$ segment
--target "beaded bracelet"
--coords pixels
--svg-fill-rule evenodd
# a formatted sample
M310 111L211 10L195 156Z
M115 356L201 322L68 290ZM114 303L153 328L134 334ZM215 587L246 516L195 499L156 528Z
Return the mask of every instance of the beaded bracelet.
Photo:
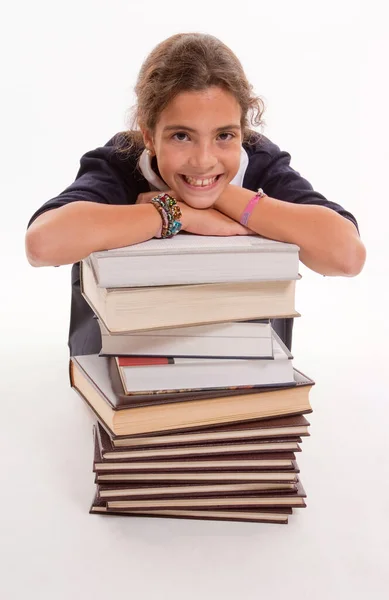
M242 215L240 220L240 224L247 226L248 222L249 219L255 206L258 202L260 198L261 198L266 195L265 194L262 189L263 188L259 188L256 194L248 203Z
M168 218L166 210L156 201L154 202L150 201L155 207L161 216L162 224L158 232L155 236L156 238L160 238L162 237L162 233L163 231L167 231L168 227Z
M166 193L162 193L151 199L151 203L153 204L160 214L162 219L162 227L160 237L165 238L171 238L179 232L182 226L180 220L182 216L181 210L176 201L173 197Z

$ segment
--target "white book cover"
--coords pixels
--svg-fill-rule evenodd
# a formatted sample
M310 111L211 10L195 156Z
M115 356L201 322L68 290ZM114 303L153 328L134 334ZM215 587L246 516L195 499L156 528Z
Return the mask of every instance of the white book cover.
M254 323L241 323L235 322L147 331L123 335L111 335L100 320L98 320L102 336L102 344L101 355L186 357L221 358L271 358L273 354L272 328L270 322Z
M236 236L205 236L182 233L171 238L163 239L154 238L137 244L108 250L94 252L91 256L95 259L109 259L114 257L131 256L136 256L184 253L212 254L219 253L227 254L229 253L234 254L237 252L252 253L265 252L298 252L299 247L294 244L287 243L269 239L258 235Z
M118 287L134 287L212 283L281 280L297 279L299 266L299 247L295 245L271 240L257 235L220 237L216 236L203 236L187 234L179 234L171 239L153 239L126 247L91 253L89 258L92 265L99 287L113 288Z
M138 392L180 389L202 389L235 386L281 385L294 382L292 355L274 331L273 334L273 359L215 359L175 358L174 363L154 365L120 367L121 374L127 392Z

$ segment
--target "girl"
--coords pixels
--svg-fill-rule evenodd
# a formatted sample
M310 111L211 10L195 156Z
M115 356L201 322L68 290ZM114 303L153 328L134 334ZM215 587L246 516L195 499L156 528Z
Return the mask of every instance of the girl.
M261 125L264 108L261 100L254 95L237 58L222 42L210 35L185 33L174 35L158 45L146 59L140 71L136 87L137 105L132 129L116 135L103 146L87 153L82 158L76 180L58 196L45 203L30 219L26 236L26 254L32 266L56 266L72 263L72 298L69 346L71 355L98 353L101 347L99 329L92 312L80 292L79 261L94 251L135 244L156 236L169 237L181 230L202 235L243 235L255 232L265 237L296 244L300 247L300 258L305 265L324 275L358 275L365 261L365 249L360 239L356 219L343 208L313 190L311 184L290 167L290 155L249 127ZM292 319L272 323L290 348Z

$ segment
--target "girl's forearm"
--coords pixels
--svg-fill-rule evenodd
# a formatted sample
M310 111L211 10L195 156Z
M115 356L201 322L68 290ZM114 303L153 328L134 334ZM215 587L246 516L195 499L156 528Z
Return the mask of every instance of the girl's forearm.
M358 274L362 269L365 261L366 253L364 246L353 223L327 207L312 205L303 205L286 202L266 196L261 198L254 208L248 222L248 227L253 231L268 238L296 244L300 247L300 258L303 263L313 270L324 275L340 275L353 276ZM235 220L239 221L248 203L253 196L253 191L236 186L229 185L219 198L214 207Z
M108 205L82 201L78 201L46 212L39 216L31 225L26 234L26 254L31 266L56 266L74 263L84 258L94 251L116 248L141 242L150 239L157 233L161 226L161 219L157 211L151 204L131 205Z

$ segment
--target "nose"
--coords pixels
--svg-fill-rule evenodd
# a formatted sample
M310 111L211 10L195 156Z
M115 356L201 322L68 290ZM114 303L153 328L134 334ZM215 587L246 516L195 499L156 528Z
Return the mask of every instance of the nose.
M195 170L197 175L203 175L210 174L213 170L218 162L213 149L212 145L208 142L200 142L193 145L188 161L189 165Z

